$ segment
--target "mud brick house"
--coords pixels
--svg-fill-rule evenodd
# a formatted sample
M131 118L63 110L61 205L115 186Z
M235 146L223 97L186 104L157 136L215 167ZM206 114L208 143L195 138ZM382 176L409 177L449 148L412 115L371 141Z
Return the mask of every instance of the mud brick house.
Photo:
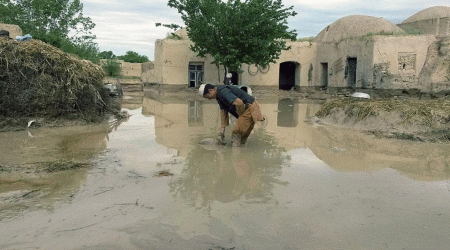
M382 18L360 15L346 16L326 26L315 38L308 41L289 41L290 50L283 51L277 62L265 68L255 65L242 65L243 74L233 73L232 83L238 85L261 86L276 86L284 90L314 87L326 88L375 89L417 89L427 92L450 90L450 73L447 69L450 64L446 48L450 45L450 7L436 6L420 11L399 24L395 24ZM221 84L225 73L224 68L216 68L211 57L201 58L189 49L191 43L185 29L177 31L178 38L169 37L157 40L155 46L155 59L143 74L142 79L144 83L150 83L168 85L186 85L193 88L198 87L201 82ZM439 63L445 65L439 67Z

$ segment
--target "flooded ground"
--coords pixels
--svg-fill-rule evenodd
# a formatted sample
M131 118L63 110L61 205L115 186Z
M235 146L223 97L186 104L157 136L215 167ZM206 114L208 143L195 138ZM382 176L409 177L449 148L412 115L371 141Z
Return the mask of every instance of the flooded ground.
M321 105L313 102L268 95L258 97L262 111L268 117L267 122L256 126L245 147L218 146L208 143L208 139L216 136L219 121L217 104L213 101L201 100L193 96L161 96L154 98L141 94L124 96L122 107L132 115L129 119L120 123L113 120L102 125L44 129L30 129L26 131L0 133L0 249L294 249L446 249L450 243L450 169L449 165L450 145L382 139L348 130L312 125L304 122ZM61 161L81 163L84 167L60 171L47 171L36 169L36 164ZM226 137L229 143L232 128L228 127Z

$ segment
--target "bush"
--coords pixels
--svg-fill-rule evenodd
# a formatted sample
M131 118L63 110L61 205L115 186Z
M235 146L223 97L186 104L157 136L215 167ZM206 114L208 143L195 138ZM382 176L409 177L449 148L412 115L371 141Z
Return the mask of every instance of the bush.
M108 76L116 77L120 76L121 70L121 64L118 60L114 59L107 59L106 62L102 66L105 72Z

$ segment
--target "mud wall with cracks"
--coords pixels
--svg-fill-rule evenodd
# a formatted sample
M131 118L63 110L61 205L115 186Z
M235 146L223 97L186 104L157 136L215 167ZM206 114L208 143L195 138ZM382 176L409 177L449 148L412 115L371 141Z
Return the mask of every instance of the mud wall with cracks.
M433 35L425 35L423 36L376 36L372 38L374 42L373 79L373 88L378 89L420 89L419 79L419 75L427 58L427 50L428 46L437 40Z
M426 60L423 69L420 74L419 80L421 87L424 91L431 92L435 92L446 91L450 90L450 37L448 37L439 39L433 43L429 46Z

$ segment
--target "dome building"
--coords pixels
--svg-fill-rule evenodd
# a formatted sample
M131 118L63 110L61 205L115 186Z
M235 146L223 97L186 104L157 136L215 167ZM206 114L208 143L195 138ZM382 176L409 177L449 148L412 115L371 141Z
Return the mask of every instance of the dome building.
M401 28L412 33L427 34L431 34L440 37L450 36L450 7L442 6L435 6L423 10L418 12L405 20L398 25Z
M321 31L317 36L315 40L318 43L322 43L339 42L345 39L359 37L374 34L400 34L405 32L403 30L393 23L387 20L380 18L370 16L360 15L351 15L342 18L334 22Z
M242 74L236 74L232 82L237 85L269 87L276 87L283 90L317 88L341 88L354 90L359 89L419 89L424 91L445 90L450 89L450 83L441 84L444 80L432 83L440 88L430 88L431 84L423 81L419 84L420 75L424 73L424 68L431 63L430 58L438 52L428 50L440 39L448 38L450 34L450 7L436 6L421 11L408 18L398 25L382 18L363 15L351 15L343 17L328 25L313 40L286 41L291 50L283 51L277 61L264 68L257 65L242 65ZM209 56L201 58L189 49L191 42L188 37L185 28L177 32L177 39L170 37L157 40L155 46L155 60L147 77L142 78L144 82L166 85L179 85L197 88L203 81L221 85L224 77L228 73L224 67L217 68L214 64L214 60ZM440 79L448 79L446 72ZM428 69L428 74L434 74L432 69Z
M382 18L359 15L350 15L342 18L329 25L321 31L315 39L317 50L313 83L323 88L331 87L357 89L355 88L388 89L418 88L418 75L425 60L428 46L435 40L435 36L406 36L406 32L395 24Z

